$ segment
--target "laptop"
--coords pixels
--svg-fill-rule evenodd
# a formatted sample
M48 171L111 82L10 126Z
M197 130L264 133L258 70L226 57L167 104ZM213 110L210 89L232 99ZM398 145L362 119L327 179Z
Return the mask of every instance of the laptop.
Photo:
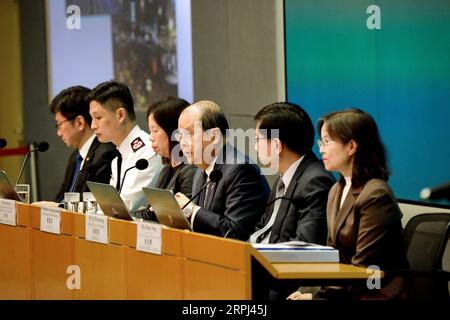
M23 201L20 197L11 183L5 171L1 170L0 171L0 199L6 199L13 200L21 202L23 202Z
M104 214L111 217L119 219L128 220L134 220L133 217L120 196L115 187L108 184L99 183L90 181L86 181L87 185L94 196Z
M180 208L171 190L154 188L150 188L144 187L142 189L160 223L169 227L180 229L187 229L192 230L189 222L185 215Z

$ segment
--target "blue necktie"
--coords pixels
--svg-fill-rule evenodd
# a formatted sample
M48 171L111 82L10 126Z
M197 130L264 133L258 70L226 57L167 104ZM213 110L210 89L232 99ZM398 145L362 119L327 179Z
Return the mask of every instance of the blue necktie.
M71 192L73 192L75 187L75 185L74 185L77 179L77 177L79 173L83 159L79 152L78 151L77 155L75 167L73 172L71 186L69 190Z

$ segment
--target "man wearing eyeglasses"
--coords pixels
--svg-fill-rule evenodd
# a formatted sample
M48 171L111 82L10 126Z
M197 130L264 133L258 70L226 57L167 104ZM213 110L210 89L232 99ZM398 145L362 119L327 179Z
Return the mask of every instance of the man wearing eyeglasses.
M261 109L255 117L256 123L256 148L260 162L264 166L269 166L277 162L279 177L275 182L271 193L266 211L249 240L254 243L276 243L296 240L319 244L325 244L327 235L326 208L328 192L335 181L333 176L327 171L311 150L314 143L314 128L310 117L300 106L290 103L275 103Z
M68 147L75 149L72 153L68 161L64 178L59 191L55 198L55 202L62 202L65 192L88 192L89 189L86 184L87 180L103 183L109 183L111 175L111 162L115 148L112 143L100 143L91 128L92 119L89 113L89 104L86 98L91 89L80 86L74 86L61 91L52 101L49 108L55 117L57 134Z

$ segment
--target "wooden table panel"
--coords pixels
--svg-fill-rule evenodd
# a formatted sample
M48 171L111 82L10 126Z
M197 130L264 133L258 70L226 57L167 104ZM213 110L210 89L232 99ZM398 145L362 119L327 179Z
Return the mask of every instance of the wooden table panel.
M220 266L195 261L185 260L183 266L183 299L194 300L198 299L207 300L239 299L251 299L251 283L250 279L251 275L242 271L232 269L228 269Z
M179 257L164 255L161 256L137 251L134 249L126 248L127 277L127 299L182 299L182 259Z
M31 283L32 279L31 268L31 229L27 228L9 226L0 224L0 299L32 299Z
M67 279L71 276L67 272L68 267L75 264L74 255L74 244L75 238L71 236L52 234L33 229L32 231L33 283L34 299L74 299L74 294L73 290L69 290L67 286Z
M79 266L81 271L81 289L76 291L76 297L79 299L126 299L126 292L125 279L127 275L127 271L125 268L124 247L111 244L107 245L76 238L75 241L75 264Z

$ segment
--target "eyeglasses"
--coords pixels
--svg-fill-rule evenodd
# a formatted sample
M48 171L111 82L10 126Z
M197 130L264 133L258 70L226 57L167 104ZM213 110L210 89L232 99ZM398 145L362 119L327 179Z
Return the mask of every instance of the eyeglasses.
M318 139L317 142L319 148L326 147L330 144L335 143L338 141L326 140Z
M75 120L73 119L67 119L63 121L62 122L56 123L55 127L57 130L61 130L60 129L63 123L66 123L64 122Z

